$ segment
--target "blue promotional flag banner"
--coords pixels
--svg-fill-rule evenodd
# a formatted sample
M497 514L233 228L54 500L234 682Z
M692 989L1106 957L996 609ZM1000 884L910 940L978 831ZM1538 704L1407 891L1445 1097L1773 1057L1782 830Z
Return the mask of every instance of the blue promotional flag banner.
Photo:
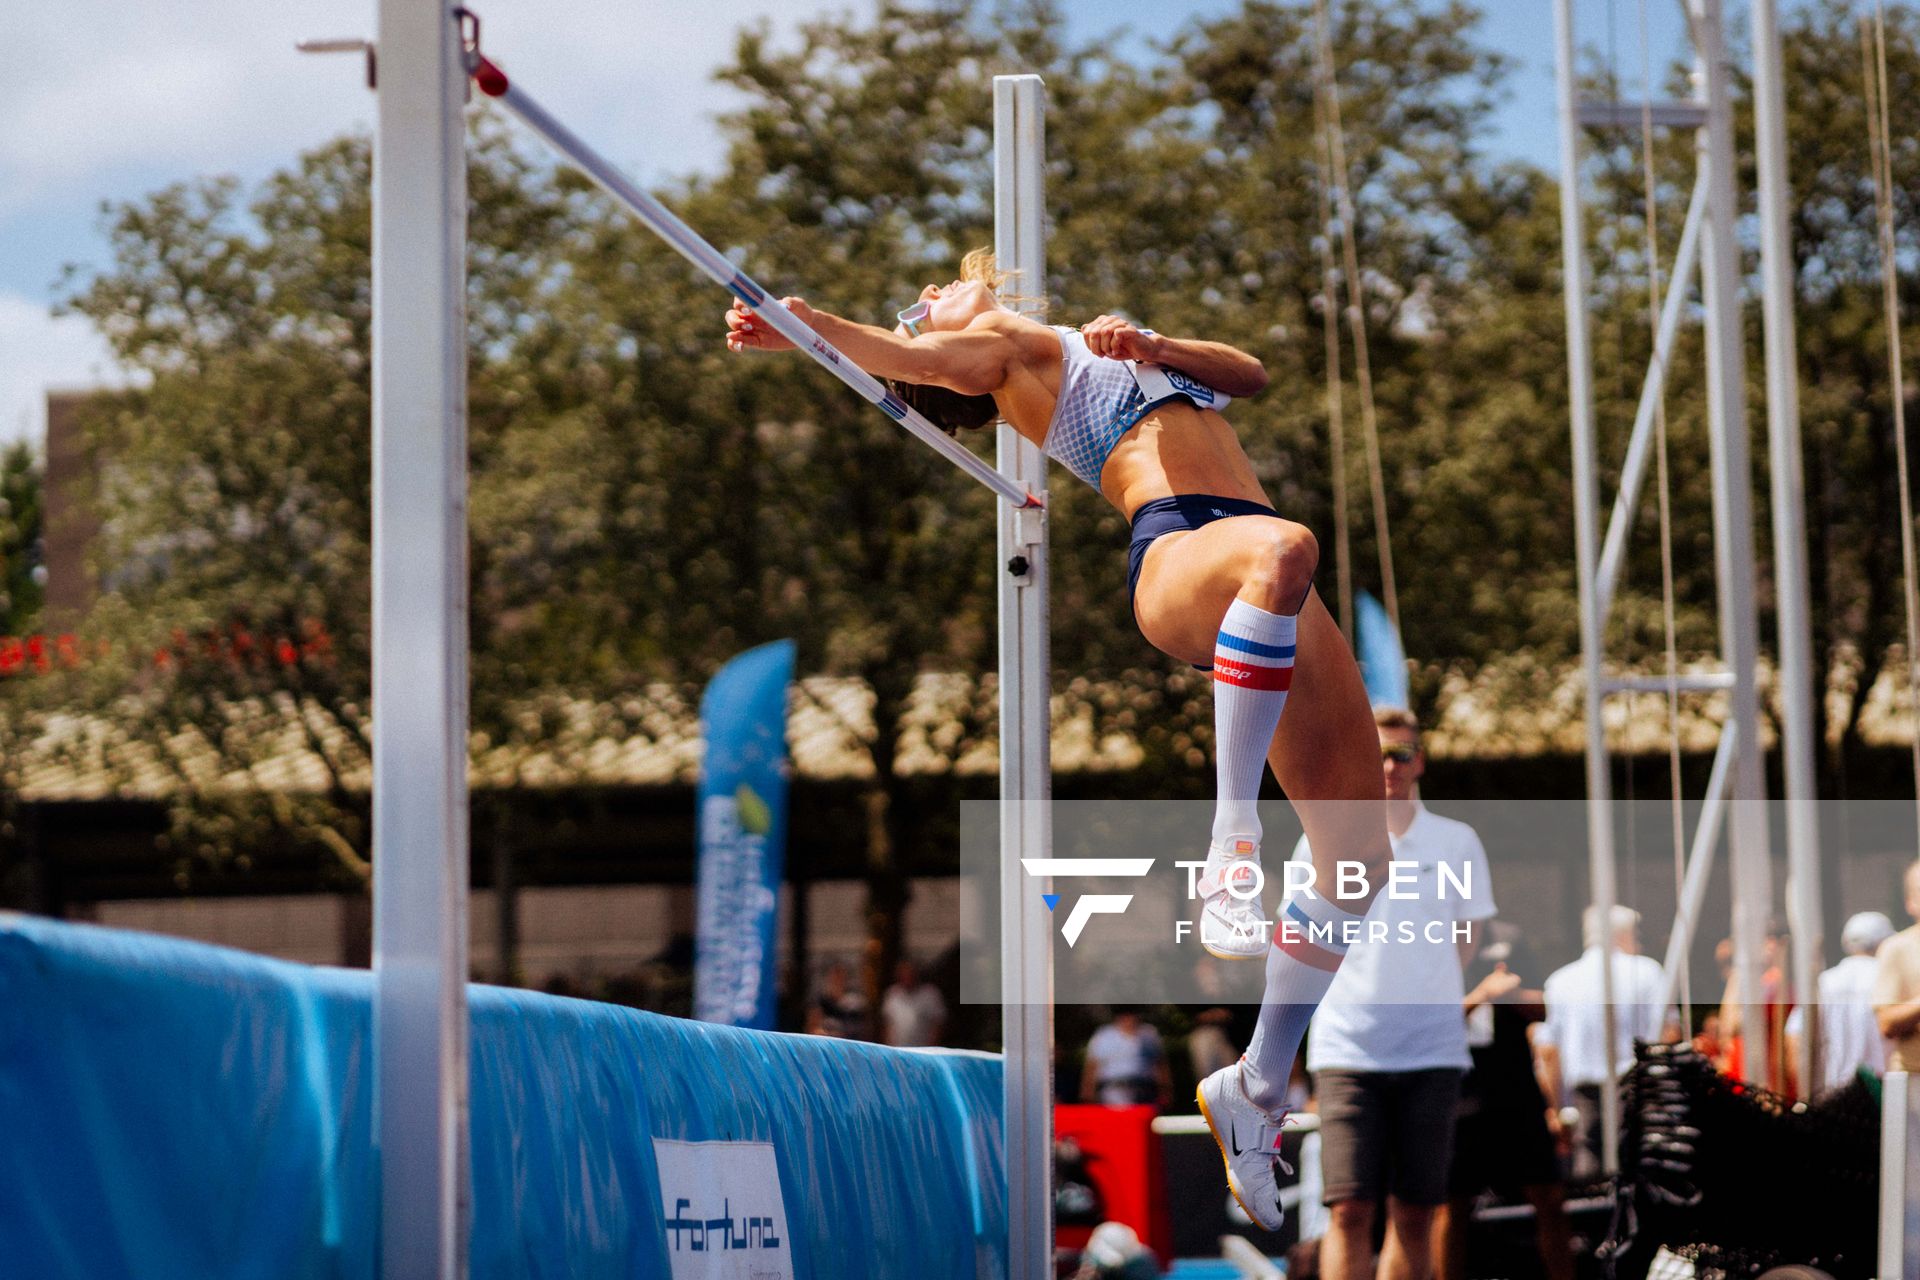
M701 703L701 726L705 749L698 791L698 872L694 1013L704 1021L771 1030L775 1021L778 892L783 878L790 765L785 733L788 691L795 666L794 642L779 641L747 651L726 664L710 681Z
M1365 591L1357 594L1355 609L1357 657L1371 706L1408 709L1410 696L1406 661L1401 641L1381 603Z

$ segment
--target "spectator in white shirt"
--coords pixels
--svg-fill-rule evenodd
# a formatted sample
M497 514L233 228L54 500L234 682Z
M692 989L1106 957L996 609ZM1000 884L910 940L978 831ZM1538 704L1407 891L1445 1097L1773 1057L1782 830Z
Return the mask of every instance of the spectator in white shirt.
M1321 1121L1322 1198L1332 1213L1320 1254L1321 1273L1333 1280L1356 1280L1376 1274L1372 1247L1377 1205L1385 1197L1388 1221L1378 1265L1381 1276L1421 1280L1432 1273L1431 1233L1437 1209L1446 1201L1455 1117L1462 1077L1471 1064L1464 1018L1462 967L1473 955L1475 925L1496 915L1484 847L1472 827L1426 810L1414 793L1425 766L1416 719L1405 710L1377 710L1393 866L1312 1023L1307 1055ZM1304 837L1294 859L1311 857ZM1382 924L1386 941L1372 939Z
M904 959L896 967L896 981L884 994L881 1007L884 1042L895 1047L928 1047L941 1044L947 1013L945 1003L937 987L922 980L914 963Z
M1544 985L1547 1018L1534 1035L1549 1093L1563 1106L1571 1102L1579 1116L1573 1146L1573 1179L1578 1182L1598 1177L1601 1171L1601 1098L1607 1076L1606 1011L1603 982L1601 912L1590 906L1583 915L1584 954L1577 960L1551 974ZM1633 1064L1635 1040L1675 1040L1680 1030L1670 1007L1663 1007L1665 980L1660 963L1639 953L1638 912L1616 904L1611 917L1614 950L1612 980L1615 1015L1615 1075L1624 1074Z
M1165 1104L1170 1096L1170 1073L1162 1043L1156 1029L1144 1021L1137 1010L1123 1007L1115 1011L1113 1021L1098 1029L1088 1043L1082 1083L1082 1097L1108 1106L1121 1107L1151 1103Z
M1819 1075L1811 1092L1814 1096L1847 1086L1863 1067L1877 1077L1885 1072L1888 1046L1880 1031L1872 1003L1872 989L1877 969L1876 954L1883 943L1895 933L1890 918L1878 911L1860 912L1849 918L1840 936L1844 959L1817 977L1817 999L1820 1042ZM1786 1025L1796 1062L1798 1043L1805 1034L1805 1014L1803 1005L1789 1015Z

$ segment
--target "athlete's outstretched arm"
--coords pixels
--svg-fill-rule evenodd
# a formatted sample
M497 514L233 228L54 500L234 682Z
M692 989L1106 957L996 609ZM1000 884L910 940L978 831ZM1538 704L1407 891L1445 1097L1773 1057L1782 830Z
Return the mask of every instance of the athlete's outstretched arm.
M850 320L809 306L802 298L789 297L782 300L788 309L862 369L876 377L942 386L963 394L990 394L1004 386L1009 366L1017 356L1017 345L998 314L980 316L964 330L923 334L916 338ZM788 350L792 345L765 324L744 304L736 302L727 312L728 346L734 350Z
M1140 360L1172 368L1237 399L1258 393L1268 384L1268 376L1260 359L1225 343L1192 339L1177 339L1146 331L1120 316L1104 315L1082 327L1081 332L1092 354L1123 360Z

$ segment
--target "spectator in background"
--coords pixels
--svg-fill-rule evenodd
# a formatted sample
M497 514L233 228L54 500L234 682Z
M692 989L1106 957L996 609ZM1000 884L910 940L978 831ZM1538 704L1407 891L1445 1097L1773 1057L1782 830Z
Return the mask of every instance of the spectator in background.
M1535 1033L1535 1043L1541 1050L1550 1111L1570 1102L1578 1114L1573 1143L1573 1178L1577 1183L1596 1179L1602 1172L1601 1098L1607 1077L1606 1010L1603 984L1601 911L1591 905L1583 914L1584 954L1548 977L1544 989L1546 1020ZM1663 1005L1664 977L1660 963L1639 953L1638 912L1616 904L1611 917L1613 944L1612 992L1616 1012L1615 1073L1622 1076L1634 1061L1634 1041L1676 1040L1680 1025L1670 1007Z
M1156 1029L1144 1021L1136 1009L1122 1007L1115 1010L1113 1020L1096 1031L1088 1043L1082 1079L1081 1099L1117 1107L1149 1103L1165 1106L1171 1097L1171 1077L1163 1046Z
M1887 1065L1888 1071L1920 1071L1920 923L1891 936L1878 950L1876 979L1871 994L1880 1031L1891 1042ZM1904 905L1909 916L1920 922L1920 862L1909 866L1904 879Z
M1230 1010L1217 1006L1203 1009L1195 1015L1188 1039L1189 1059L1196 1080L1202 1080L1215 1072L1233 1064L1239 1058L1239 1051L1233 1044L1229 1034L1233 1017Z
M1484 848L1473 828L1425 809L1414 792L1425 766L1416 719L1403 709L1376 711L1395 874L1370 906L1366 925L1385 924L1389 941L1354 941L1312 1023L1307 1055L1321 1120L1322 1198L1332 1213L1321 1251L1321 1272L1336 1280L1360 1280L1374 1275L1373 1241L1379 1201L1386 1199L1387 1222L1378 1271L1394 1280L1423 1280L1432 1270L1432 1232L1436 1211L1446 1201L1455 1113L1462 1075L1471 1064L1462 1014L1463 968L1474 952L1474 926L1496 914ZM1304 837L1294 859L1310 856Z
M1771 1063L1773 1087L1791 1102L1798 1092L1786 1043L1786 1024L1796 1002L1786 970L1788 933L1784 919L1776 915L1768 919L1761 960L1763 968L1759 1003L1765 1019L1760 1058L1752 1058L1751 1041L1742 1024L1744 1000L1739 991L1738 974L1732 967L1732 943L1728 940L1728 977L1720 1011L1720 1023L1726 1050L1723 1073L1737 1080L1760 1082L1768 1080L1762 1063Z
M1082 1253L1078 1270L1074 1271L1073 1280L1155 1280L1161 1273L1159 1264L1153 1252L1144 1246L1133 1228L1119 1222L1109 1221L1096 1226Z
M1475 1199L1489 1189L1520 1195L1534 1207L1536 1242L1548 1280L1572 1280L1575 1274L1556 1137L1547 1115L1551 1103L1537 1074L1528 1031L1545 1016L1543 992L1525 984L1541 970L1515 927L1496 921L1489 925L1489 938L1465 975L1473 984L1463 1003L1472 1066L1462 1083L1447 1204L1437 1219L1435 1240L1436 1274L1443 1280L1467 1280L1468 1236Z
M1702 1014L1699 1029L1693 1040L1693 1047L1710 1061L1716 1071L1731 1076L1730 1063L1734 1056L1732 1043L1723 1026L1718 1008L1713 1008ZM1723 990L1731 983L1733 951L1732 938L1723 938L1715 945L1714 958Z
M884 994L881 1006L884 1043L896 1047L911 1048L935 1046L942 1042L947 1014L945 1001L937 987L923 980L914 962L903 958L897 966L895 982Z
M1840 936L1844 958L1818 976L1816 990L1820 1047L1817 1076L1808 1089L1811 1097L1847 1086L1863 1068L1877 1076L1885 1071L1886 1043L1873 1012L1872 995L1877 968L1876 952L1895 933L1890 919L1881 912L1859 912L1848 919ZM1796 1008L1787 1021L1790 1058L1798 1062L1798 1045L1805 1034L1805 1005Z
M1223 1001L1219 968L1210 957L1202 957L1196 965L1194 975L1196 989L1208 1002L1195 1011L1187 1042L1190 1062L1196 1080L1203 1080L1216 1071L1234 1064L1240 1053L1233 1036L1234 1013Z
M836 961L829 965L822 977L821 988L809 1009L806 1029L809 1033L840 1038L866 1038L866 1003L864 997L852 988L850 967L843 961Z

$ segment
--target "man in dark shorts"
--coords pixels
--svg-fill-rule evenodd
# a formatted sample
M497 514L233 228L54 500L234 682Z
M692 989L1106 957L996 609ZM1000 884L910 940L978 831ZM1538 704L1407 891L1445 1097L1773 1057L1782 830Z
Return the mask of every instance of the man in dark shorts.
M1369 932L1352 945L1313 1021L1307 1056L1321 1120L1323 1196L1331 1217L1321 1252L1321 1273L1333 1280L1368 1280L1375 1275L1373 1241L1379 1203L1385 1198L1386 1221L1377 1274L1385 1280L1423 1280L1432 1273L1432 1226L1436 1210L1445 1203L1459 1083L1470 1062L1462 1013L1462 965L1472 954L1475 924L1495 915L1485 851L1473 828L1425 809L1414 790L1424 768L1417 721L1406 710L1376 710L1394 868L1365 920ZM1309 854L1303 839L1295 860Z
M1547 1118L1548 1101L1537 1073L1527 1030L1545 1017L1544 993L1526 985L1527 978L1538 980L1540 969L1514 926L1491 921L1488 936L1465 978L1472 985L1464 1002L1472 1066L1462 1083L1447 1203L1436 1221L1436 1272L1441 1280L1466 1280L1469 1230L1474 1202L1487 1190L1524 1197L1536 1210L1536 1242L1548 1280L1573 1280L1574 1270L1558 1151Z

